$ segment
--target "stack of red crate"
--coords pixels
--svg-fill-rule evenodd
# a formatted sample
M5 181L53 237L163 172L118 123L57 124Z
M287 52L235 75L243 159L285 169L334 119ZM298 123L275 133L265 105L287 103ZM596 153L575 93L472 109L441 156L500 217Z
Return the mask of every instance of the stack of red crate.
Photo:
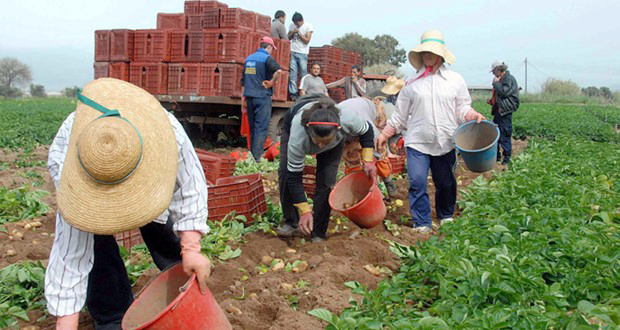
M128 81L141 87L153 94L189 95L241 97L241 89L240 82L243 64L246 58L258 49L261 38L271 34L271 17L239 8L229 8L226 4L213 0L201 1L185 1L183 13L158 13L157 18L157 28L138 30L101 30L95 32L95 78L112 77ZM284 70L288 70L290 58L290 44L288 40L276 40L278 50L272 55ZM274 100L286 100L288 73L279 78L274 89Z
M308 59L308 71L310 71L313 64L318 63L321 67L321 75L320 75L326 84L336 81L351 74L351 67L354 65L362 65L362 59L361 54L351 51L347 51L337 47L327 45L322 47L311 47ZM328 91L331 98L338 102L344 101L345 96L343 88L335 88Z

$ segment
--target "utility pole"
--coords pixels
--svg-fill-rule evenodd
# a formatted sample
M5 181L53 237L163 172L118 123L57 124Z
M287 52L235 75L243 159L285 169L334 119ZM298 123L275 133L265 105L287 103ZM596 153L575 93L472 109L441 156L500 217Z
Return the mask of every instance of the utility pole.
M528 89L527 84L527 71L528 67L527 63L528 65L527 56L525 59L525 93L527 94Z

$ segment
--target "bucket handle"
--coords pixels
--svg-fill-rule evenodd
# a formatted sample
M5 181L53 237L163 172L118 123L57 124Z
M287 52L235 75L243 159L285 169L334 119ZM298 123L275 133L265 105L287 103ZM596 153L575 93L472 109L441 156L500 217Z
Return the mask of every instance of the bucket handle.
M184 284L184 285L179 288L179 293L183 293L187 290L191 283L194 277L193 277ZM171 310L174 310L180 302L182 300L178 300L172 307Z

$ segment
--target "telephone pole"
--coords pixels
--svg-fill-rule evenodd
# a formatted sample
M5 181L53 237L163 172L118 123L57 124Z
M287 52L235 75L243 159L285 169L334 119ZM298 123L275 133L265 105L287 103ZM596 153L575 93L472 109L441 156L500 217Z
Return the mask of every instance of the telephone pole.
M527 86L527 71L528 67L527 63L528 65L527 56L525 59L525 93L527 94L528 87Z

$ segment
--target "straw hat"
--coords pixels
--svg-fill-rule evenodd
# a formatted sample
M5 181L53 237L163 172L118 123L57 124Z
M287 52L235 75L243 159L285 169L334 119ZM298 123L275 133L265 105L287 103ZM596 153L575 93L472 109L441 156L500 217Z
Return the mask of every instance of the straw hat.
M408 56L411 64L415 69L419 70L424 66L421 55L420 53L425 51L433 53L440 56L449 64L453 64L456 58L445 46L444 38L442 33L436 30L428 30L422 34L420 44L409 52Z
M400 90L404 87L405 83L404 80L398 78L393 76L391 76L386 79L386 84L381 90L381 92L387 95L394 95L400 92Z
M175 185L178 159L176 139L166 113L152 95L140 88L127 82L110 78L101 78L87 84L80 94L65 160L58 188L57 198L60 213L66 221L78 229L97 234L112 234L141 227L155 219L169 207Z

